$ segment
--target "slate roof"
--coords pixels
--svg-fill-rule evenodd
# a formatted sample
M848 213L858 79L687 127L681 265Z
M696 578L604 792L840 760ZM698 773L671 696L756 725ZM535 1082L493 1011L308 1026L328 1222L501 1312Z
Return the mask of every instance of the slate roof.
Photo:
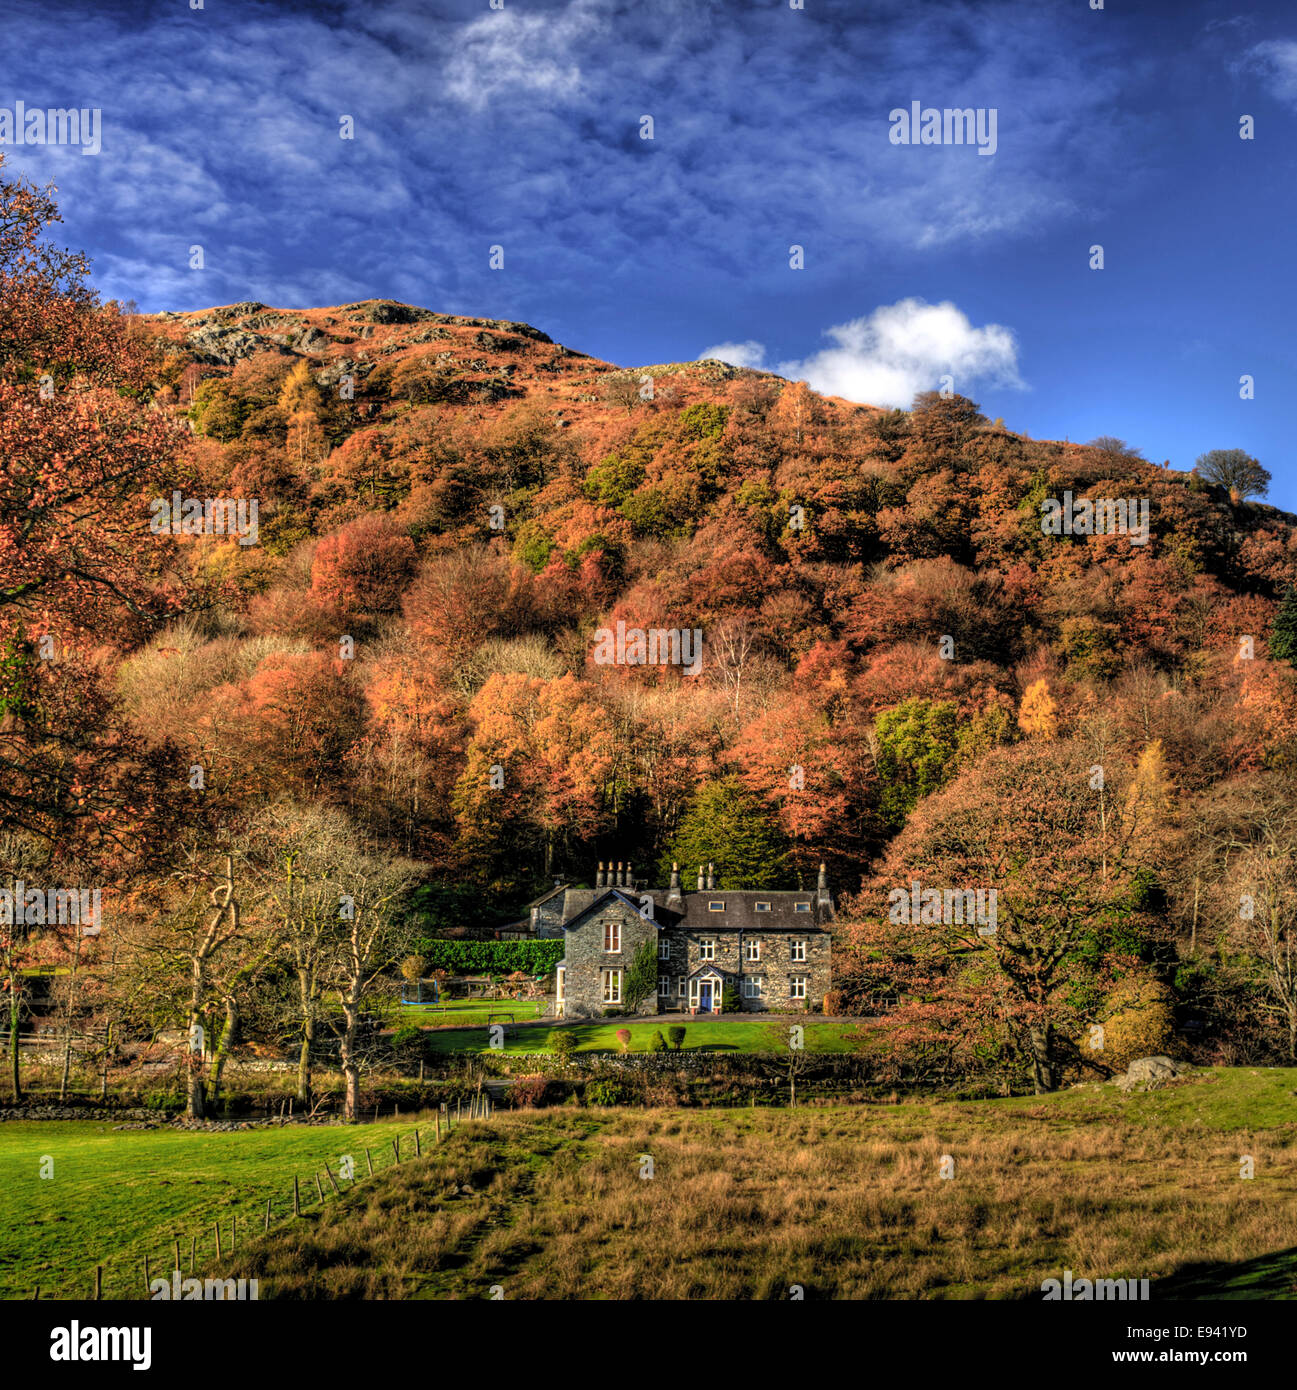
M568 888L564 899L563 924L566 928L604 898L615 895L637 911L645 894L654 900L653 920L660 927L696 932L752 931L795 932L827 931L834 916L832 905L820 903L816 890L717 890L681 893L682 907L668 907L669 888L638 890ZM711 911L710 902L724 902L723 910ZM810 911L797 912L796 903L808 903ZM757 911L756 903L769 903L769 910Z

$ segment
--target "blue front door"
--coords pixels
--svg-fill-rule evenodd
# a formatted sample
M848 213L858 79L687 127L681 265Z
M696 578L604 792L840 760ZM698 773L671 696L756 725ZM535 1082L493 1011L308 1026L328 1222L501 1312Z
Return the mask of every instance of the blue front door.
M699 987L699 1006L702 1011L710 1011L712 1007L712 983L709 981L701 981Z

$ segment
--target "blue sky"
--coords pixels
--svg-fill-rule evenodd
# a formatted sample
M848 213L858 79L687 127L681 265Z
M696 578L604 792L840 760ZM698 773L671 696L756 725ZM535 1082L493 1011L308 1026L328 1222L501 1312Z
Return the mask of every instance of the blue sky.
M957 3L790 0L502 0L370 0L298 6L215 0L117 4L7 0L0 107L101 107L102 153L52 146L6 147L10 168L58 186L69 243L90 251L99 288L151 311L252 299L293 307L388 296L446 312L528 320L567 345L625 365L693 359L712 347L870 404L900 404L947 373L994 418L1039 438L1121 437L1180 468L1210 447L1245 447L1275 473L1271 501L1297 511L1289 409L1296 396L1294 227L1297 223L1297 10L1277 2L1241 9L1220 3L1063 0ZM892 144L890 111L922 106L996 109L997 147ZM1104 246L1104 270L1089 269L1091 245ZM353 117L355 139L339 139L339 117ZM1255 139L1238 138L1242 115L1254 117ZM1255 399L1239 399L1242 375L1255 378ZM789 268L792 245L804 247L805 269ZM202 245L205 267L189 268L190 246Z

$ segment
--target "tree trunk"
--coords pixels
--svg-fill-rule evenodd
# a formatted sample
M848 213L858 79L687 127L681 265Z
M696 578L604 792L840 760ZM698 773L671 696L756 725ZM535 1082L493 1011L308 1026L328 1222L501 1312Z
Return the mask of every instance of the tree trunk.
M344 1119L353 1120L358 1119L359 1107L359 1069L356 1053L356 1035L358 1024L359 1009L355 1004L344 1001L342 1005L344 1017L344 1027L340 1037L342 1068L345 1080Z
M312 1013L303 1020L302 1036L299 1054L297 1097L300 1102L310 1105L312 1096L312 1078L311 1055L315 1039L315 1020Z
M212 1086L211 1097L213 1110L219 1105L223 1069L229 1055L230 1050L236 1041L239 1025L239 1012L237 1000L232 996L226 998L226 1014L223 1032L212 1059Z
M1055 1070L1051 1056L1052 1026L1047 1024L1042 1027L1033 1027L1029 1029L1029 1038L1032 1055L1032 1062L1034 1093L1038 1095L1049 1093L1056 1089Z
M187 1082L186 1116L190 1118L203 1118L205 1109L205 1089L202 1067L206 1041L201 1029L202 1008L205 980L202 959L195 958L192 965L191 980L191 997L187 1013L185 1047Z
M20 993L17 975L11 970L9 980L10 1016L11 1083L15 1105L21 1103L23 1096L21 1082L21 1067L19 1049Z

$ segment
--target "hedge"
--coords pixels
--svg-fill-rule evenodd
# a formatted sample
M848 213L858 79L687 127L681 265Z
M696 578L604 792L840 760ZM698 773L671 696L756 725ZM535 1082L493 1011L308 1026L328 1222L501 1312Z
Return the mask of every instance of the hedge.
M533 975L548 975L564 956L565 944L562 939L534 941L461 941L423 940L418 945L418 953L424 956L428 973L442 968L454 975L487 975L508 974L518 971Z

